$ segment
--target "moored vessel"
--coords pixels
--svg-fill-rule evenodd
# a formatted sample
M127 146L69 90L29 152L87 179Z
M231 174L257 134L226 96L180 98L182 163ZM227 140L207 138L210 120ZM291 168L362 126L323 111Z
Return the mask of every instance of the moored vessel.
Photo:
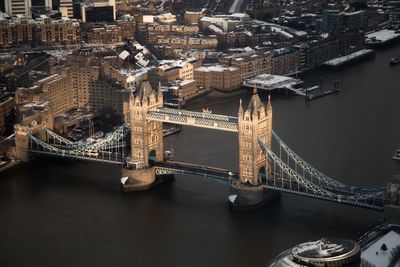
M394 156L392 158L396 160L400 160L400 149L397 149L395 152Z
M396 57L394 57L390 59L390 65L396 65L400 63L400 56Z

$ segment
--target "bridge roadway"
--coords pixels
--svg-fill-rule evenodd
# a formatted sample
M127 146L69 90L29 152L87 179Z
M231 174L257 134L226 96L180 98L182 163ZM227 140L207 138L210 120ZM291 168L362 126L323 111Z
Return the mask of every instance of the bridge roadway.
M303 185L295 181L288 179L274 178L274 180L268 180L266 186L269 189L286 193L303 196L333 202L340 203L352 206L360 207L373 210L382 211L384 210L385 198L369 197L362 198L358 199L354 196L346 195L336 194L336 198L334 198L323 195L316 194Z
M99 162L111 164L122 165L124 157L120 154L116 155L117 154L109 154L111 153L105 151L103 152L99 152L88 155L70 154L62 154L54 152L41 150L31 149L29 149L29 154L36 155L55 157L61 157L70 159L74 159L88 161Z
M156 162L154 161L150 164L155 167L157 174L168 174L172 173L179 174L187 174L196 175L200 176L213 178L225 182L230 182L233 178L237 178L238 174L225 169L196 164L181 162L173 161L169 161Z
M202 112L198 112L165 108L161 108L154 111L152 111L147 114L147 119L153 121L157 121L174 124L184 125L188 125L196 127L206 128L227 131L234 132L238 132L238 121L237 117L228 116L209 113Z

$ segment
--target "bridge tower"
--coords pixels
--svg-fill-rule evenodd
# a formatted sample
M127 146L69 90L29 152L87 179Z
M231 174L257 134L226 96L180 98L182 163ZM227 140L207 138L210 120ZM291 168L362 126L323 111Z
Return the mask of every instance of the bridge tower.
M154 111L158 108L162 108L163 104L163 97L162 92L153 90L148 81L146 81L141 84L140 90L135 94L131 94L129 102L131 133L131 158L135 161L144 161L145 166L149 167L149 160L162 161L163 159L163 123L161 122L147 120L147 112Z
M398 176L388 182L387 187L387 201L384 208L385 215L386 219L387 219L392 223L400 224L400 177Z
M249 183L253 185L260 185L262 181L268 178L271 174L271 168L266 156L263 152L258 142L258 137L262 139L267 145L271 146L272 130L272 108L269 96L267 106L264 105L260 99L256 88L254 88L253 94L246 110L243 109L242 103L241 99L238 114L238 130L239 152L239 171L240 181L243 183Z
M239 179L232 182L230 189L230 194L228 198L231 208L238 210L246 210L256 208L261 206L280 197L280 193L275 191L270 190L265 185L270 176L272 178L272 170L269 161L259 144L258 137L271 147L272 137L272 108L269 96L267 106L264 105L260 99L255 87L253 93L247 108L244 109L241 100L238 112L238 131L239 153Z
M154 167L150 166L150 161L163 161L163 123L161 122L147 120L147 116L148 112L154 111L158 108L162 108L163 104L163 96L161 91L153 90L148 81L143 81L137 94L131 94L129 101L129 119L131 131L131 159L123 163L122 174L123 178L121 179L123 191L139 191L146 190L170 178L169 176L157 176Z

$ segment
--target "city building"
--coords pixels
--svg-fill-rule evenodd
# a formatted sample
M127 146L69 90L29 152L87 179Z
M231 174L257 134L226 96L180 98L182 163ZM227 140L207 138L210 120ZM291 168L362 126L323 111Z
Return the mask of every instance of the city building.
M221 63L226 63L231 66L240 69L240 79L242 80L254 77L261 74L268 73L272 73L272 67L271 62L272 58L270 53L267 52L265 53L262 52L258 53L251 52L247 54L241 54L231 57L227 57L220 60Z
M368 20L366 12L362 10L351 12L345 12L337 10L324 10L322 14L322 30L327 32L343 28L356 29L363 29L367 28L368 24Z
M18 88L16 94L16 100L18 107L19 114L29 114L31 110L41 106L46 107L46 113L56 120L71 110L76 109L86 110L95 114L106 109L112 110L117 115L126 118L127 114L127 103L130 90L122 86L120 82L112 77L104 74L109 72L104 72L99 65L99 58L91 54L88 55L76 54L69 57L68 60L59 65L54 66L51 70L51 75L34 83L34 85L28 88Z
M14 98L7 95L1 95L0 98L0 136L4 136L11 133L13 129L13 126L15 118L15 102Z
M201 62L193 58L189 58L186 60L167 60L161 61L157 67L151 69L148 73L149 77L149 81L152 87L158 86L158 83L167 84L172 81L177 80L194 80L194 69L201 66Z
M283 48L281 49L272 50L271 53L272 56L271 61L271 74L280 75L286 75L295 73L299 71L300 69L300 56L299 51L296 50L292 48Z
M116 5L115 0L98 0L96 1L84 1L81 5L81 14L82 22L112 22L116 20Z
M62 16L66 17L70 17L70 18L74 17L73 8L73 0L59 0L59 9L62 15Z
M32 19L29 19L25 17L17 17L10 20L0 20L0 48L7 48L19 45L30 44L34 42L34 37L36 26L36 21Z
M395 8L391 10L390 9L389 16L389 23L390 27L394 28L395 29L399 29L400 27L400 8Z
M5 10L5 12L11 15L18 15L31 16L31 9L33 5L31 0L4 0ZM52 9L52 1L50 0L43 0L41 6L44 6L49 8Z
M36 20L36 37L35 35L36 44L40 46L46 46L63 45L68 46L75 45L79 44L80 38L80 26L79 22L75 19L64 18L60 20L53 20L49 18L45 18Z
M194 78L196 81L198 87L206 90L211 89L215 89L223 91L231 91L240 88L242 81L240 73L240 69L236 67L225 66L219 65L215 65L211 66L204 66L194 69Z
M283 253L268 266L283 266L287 267L310 266L324 266L328 267L343 266L349 266L347 265L356 266L360 261L360 245L356 242L346 239L328 239L324 238L316 241L312 241L300 244L289 250Z
M159 36L157 39L157 43L158 45L162 45L169 46L177 48L199 48L197 49L203 48L208 49L212 48L216 48L218 45L218 41L216 37L215 36L201 37L197 37L175 36L167 36L163 37Z
M80 26L78 20L65 18L56 20L43 16L43 17L35 20L22 17L17 17L10 20L4 20L0 21L0 48L10 48L16 46L26 45L47 46L61 45L68 46L80 44Z
M184 16L184 20L186 25L197 25L199 21L204 15L205 14L201 11L189 11L185 10Z
M198 90L197 89L197 84L195 80L175 80L170 82L166 85L162 85L161 88L162 91L165 92L164 96L168 96L171 99L177 99L185 101L189 100L197 95Z
M83 39L88 43L93 44L113 44L120 43L127 39L132 39L135 35L135 30L136 24L134 18L130 16L125 16L120 20L110 23L96 23L91 25L86 32L86 38Z
M174 15L170 13L165 13L155 16L154 17L154 21L159 23L160 24L176 24L177 20L176 15Z

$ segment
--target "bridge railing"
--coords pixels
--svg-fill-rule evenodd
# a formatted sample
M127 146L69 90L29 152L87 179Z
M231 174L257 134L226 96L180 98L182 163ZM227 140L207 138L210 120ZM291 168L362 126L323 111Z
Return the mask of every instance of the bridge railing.
M259 144L267 155L271 160L273 165L273 176L267 182L267 186L273 189L303 195L307 195L336 202L377 209L382 209L382 206L385 201L385 196L381 192L374 194L364 194L366 195L348 193L344 194L340 192L340 187L337 190L324 188L306 179L300 175L287 164L283 161L265 144L261 138L258 138Z
M273 136L277 141L281 151L282 147L286 154L287 152L288 159L292 159L297 169L298 165L302 170L310 175L310 178L314 183L318 183L319 186L332 190L337 190L343 193L358 194L362 194L364 195L369 194L382 193L386 190L385 186L375 187L359 187L349 186L330 177L324 174L315 168L304 160L299 156L273 131Z

